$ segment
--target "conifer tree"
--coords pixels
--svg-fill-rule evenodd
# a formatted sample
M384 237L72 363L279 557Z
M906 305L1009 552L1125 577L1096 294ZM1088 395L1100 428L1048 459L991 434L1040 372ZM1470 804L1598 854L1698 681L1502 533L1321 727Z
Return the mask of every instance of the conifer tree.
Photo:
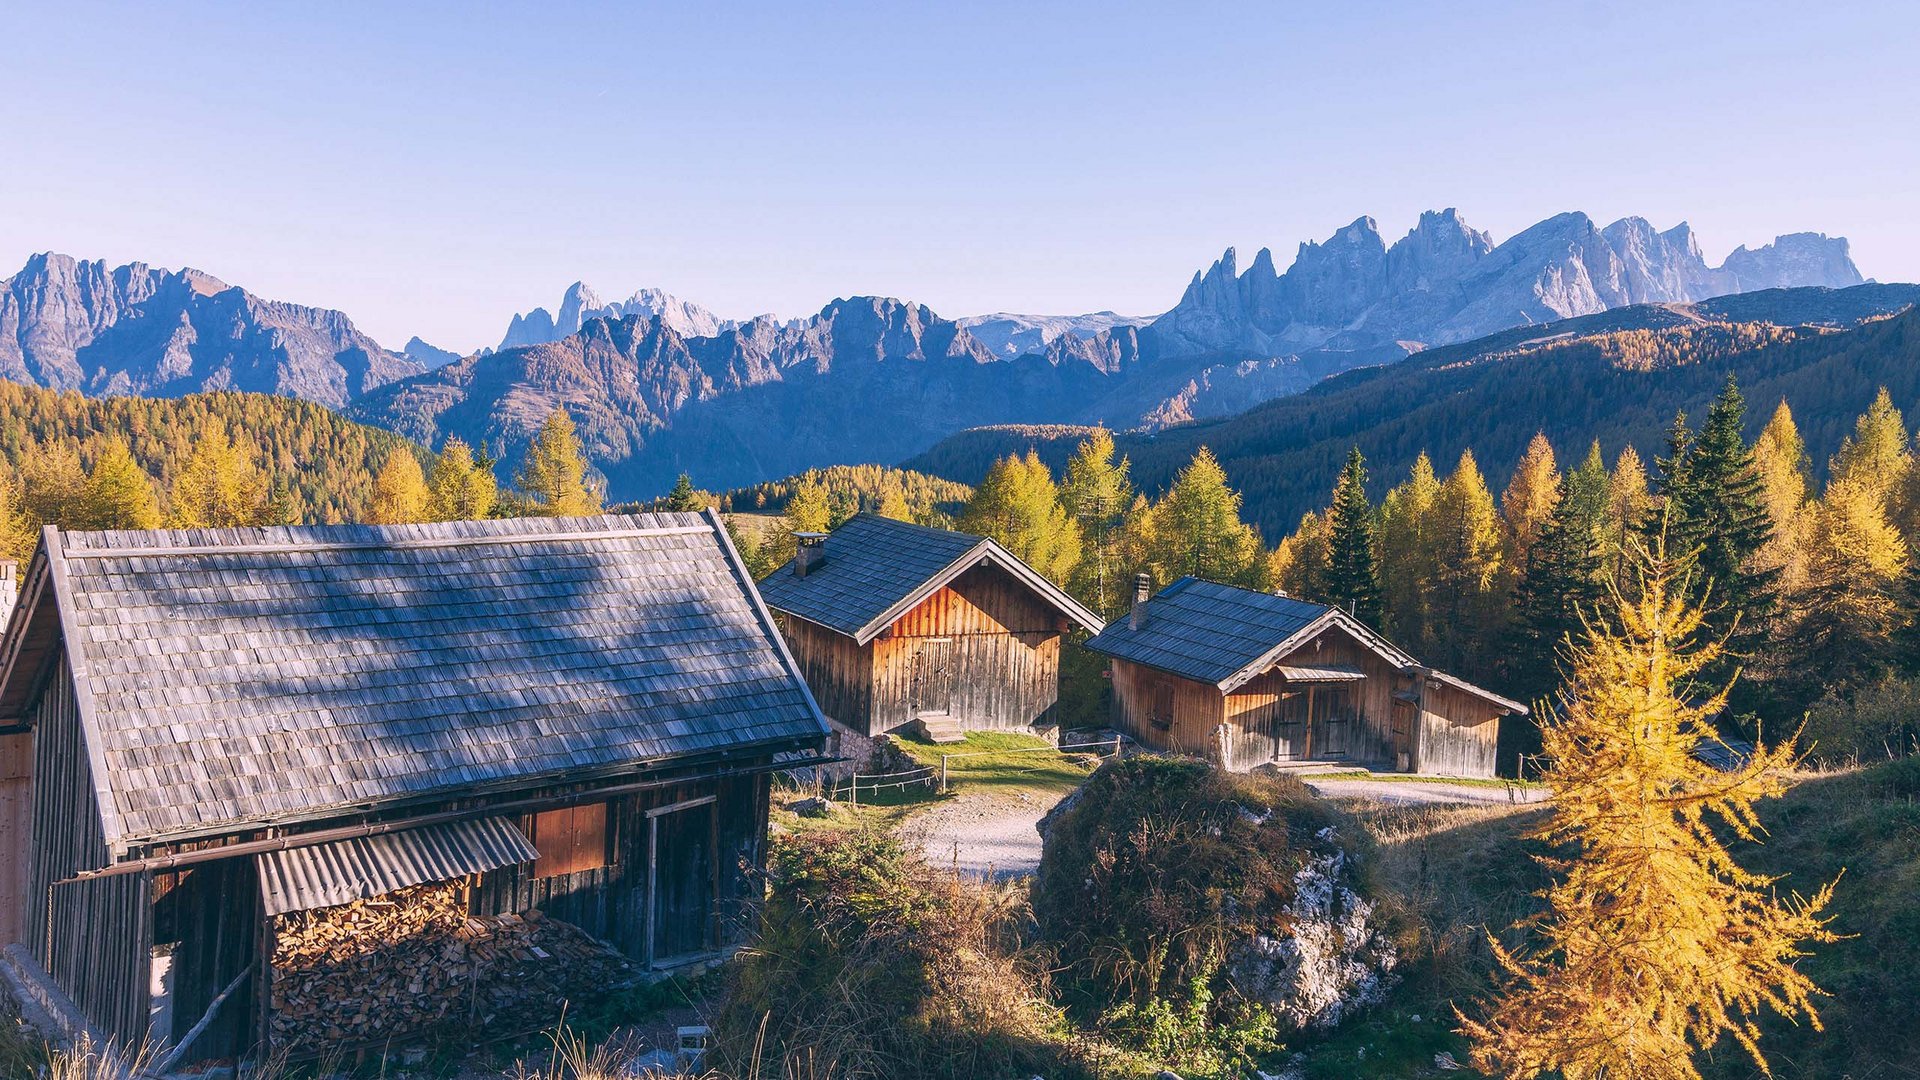
M0 558L11 558L24 568L36 548L41 531L21 505L19 480L8 470L0 467Z
M25 454L19 464L22 508L37 528L46 524L66 525L75 519L83 502L86 488L86 474L76 449L65 443L40 443L29 453Z
M1443 482L1434 510L1435 579L1433 593L1433 615L1440 666L1482 673L1490 664L1490 646L1502 630L1504 549L1499 518L1490 492L1470 450L1463 452L1453 473Z
M415 453L403 448L394 448L375 478L373 499L366 513L366 520L373 524L405 524L429 520L431 497L424 472Z
M152 480L135 459L124 440L108 439L100 448L70 526L82 529L155 529L161 526L162 518Z
M1543 433L1537 433L1531 440L1502 496L1501 509L1508 542L1508 564L1515 570L1524 565L1528 549L1548 520L1560 496L1561 480L1553 449Z
M1530 699L1549 691L1557 683L1557 659L1563 643L1582 629L1582 620L1592 614L1605 593L1608 561L1608 474L1597 441L1580 467L1563 478L1555 509L1527 551L1527 560L1515 596L1514 644L1509 654L1509 687Z
M1117 583L1114 588L1110 608L1101 610L1102 615L1117 616L1129 610L1132 602L1132 583L1140 573L1146 573L1153 579L1163 571L1157 562L1160 545L1157 508L1142 494L1135 493L1120 521L1114 537L1114 554ZM1167 580L1159 580L1158 584L1165 585Z
M1303 516L1297 529L1277 546L1270 559L1269 573L1276 587L1286 595L1314 602L1328 602L1330 595L1328 581L1331 558L1331 530L1328 518L1314 511Z
M1892 661L1901 620L1902 576L1909 560L1906 545L1887 518L1878 492L1853 474L1832 479L1812 518L1807 586L1796 596L1793 608L1797 615L1783 645L1789 661L1782 666L1783 675L1801 700L1811 700L1825 690L1852 688L1872 677Z
M284 523L288 512L282 487L269 481L248 452L234 445L223 430L216 427L203 432L174 482L170 499L173 524L188 528L232 528Z
M1893 404L1887 388L1883 386L1866 412L1857 419L1854 431L1845 441L1829 463L1830 478L1850 480L1873 492L1885 507L1892 509L1895 493L1901 489L1913 462L1902 414Z
M1764 565L1757 558L1772 538L1773 525L1764 500L1762 482L1752 453L1743 440L1745 405L1731 375L1709 411L1701 431L1686 452L1684 469L1669 488L1669 538L1681 551L1693 553L1697 572L1692 580L1704 597L1709 589L1716 598L1707 615L1707 628L1725 641L1727 662L1741 662L1756 656L1766 644L1777 605L1778 568ZM1712 673L1724 682L1732 667Z
M1257 587L1265 576L1258 534L1240 519L1241 496L1229 486L1224 471L1210 450L1202 446L1188 465L1177 476L1156 511L1159 543L1158 560L1167 578L1190 575L1217 582Z
M470 447L458 437L450 437L434 460L428 479L429 496L427 510L429 519L434 521L479 520L491 516L498 497L498 486L490 462L477 460Z
M784 515L786 525L791 533L823 533L829 531L831 516L827 490L824 486L809 477L801 481L788 501Z
M681 473L665 500L664 509L670 512L699 512L707 509L707 500L694 486L689 474Z
M574 422L564 409L555 408L550 414L530 444L515 481L517 487L532 499L540 515L553 517L582 516L600 513L602 505L601 495L587 476L587 464Z
M1025 456L1010 455L997 462L986 475L959 520L960 530L991 537L1026 564L1056 583L1064 583L1080 561L1082 544L1078 527L1060 504L1059 491L1047 467L1031 449Z
M1383 614L1386 630L1390 638L1418 651L1426 649L1433 639L1430 621L1431 590L1437 569L1433 536L1433 511L1442 487L1424 450L1416 459L1408 481L1390 491L1382 502L1378 543Z
M904 492L898 487L887 489L876 511L879 516L909 523L913 522L913 514Z
M1630 539L1641 531L1650 514L1653 500L1649 490L1646 471L1638 454L1630 444L1620 451L1609 481L1608 494L1608 534L1610 562L1614 569L1618 567L1629 547Z
M1765 1011L1818 1023L1812 1002L1817 989L1796 966L1808 944L1835 940L1821 912L1833 896L1831 883L1806 899L1777 897L1776 880L1742 870L1721 835L1757 841L1756 802L1784 791L1783 773L1796 762L1791 744L1760 748L1743 766L1726 773L1697 759L1695 750L1714 739L1713 718L1725 706L1725 692L1703 692L1695 680L1717 660L1718 644L1699 641L1705 614L1687 599L1695 591L1658 547L1634 566L1631 588L1615 590L1607 617L1597 619L1569 653L1570 681L1542 725L1548 782L1555 794L1550 817L1537 836L1569 855L1546 861L1555 874L1531 949L1493 948L1506 979L1498 1000L1462 1028L1473 1042L1475 1065L1490 1076L1575 1080L1701 1080L1692 1058L1729 1036L1765 1070L1758 1021Z
M1759 555L1762 565L1778 568L1780 575L1778 582L1782 594L1790 594L1804 587L1806 579L1806 550L1809 519L1806 511L1809 492L1807 452L1786 400L1781 401L1754 445L1754 462L1761 481L1761 497L1773 526L1772 536Z
M1128 477L1129 463L1125 458L1116 461L1112 433L1100 428L1081 443L1067 465L1065 476L1060 488L1060 502L1082 536L1083 554L1069 586L1074 595L1097 611L1114 615L1117 606L1131 601L1125 582L1119 576L1117 548L1123 515L1135 496Z
M1374 515L1365 493L1367 478L1363 454L1355 445L1351 450L1334 491L1330 511L1329 562L1326 583L1329 602L1345 609L1370 625L1378 627L1380 622L1380 594L1374 555Z

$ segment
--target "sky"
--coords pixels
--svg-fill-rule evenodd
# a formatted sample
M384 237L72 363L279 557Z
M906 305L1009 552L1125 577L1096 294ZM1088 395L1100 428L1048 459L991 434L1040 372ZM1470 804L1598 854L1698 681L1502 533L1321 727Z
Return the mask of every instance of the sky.
M652 4L97 4L0 2L0 275L38 251L203 270L266 297L340 309L389 348L415 335L457 352L497 343L513 313L556 303L567 284L583 279L608 299L657 286L731 317L809 314L839 295L882 294L917 300L950 317L994 311L1159 313L1226 247L1272 247L1284 267L1297 246L1370 214L1391 243L1425 210L1452 206L1498 240L1562 210L1693 224L1711 261L1793 230L1849 236L1861 271L1880 280L1920 281L1920 20L1902 3L1671 2L1107 4L861 2Z

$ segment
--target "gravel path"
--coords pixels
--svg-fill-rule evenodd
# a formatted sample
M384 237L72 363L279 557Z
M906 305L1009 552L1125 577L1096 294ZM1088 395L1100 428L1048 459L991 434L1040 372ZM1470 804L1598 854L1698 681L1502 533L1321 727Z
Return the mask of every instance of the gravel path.
M962 789L950 799L921 813L905 826L906 833L918 840L932 865L954 868L968 875L1001 879L1030 876L1038 866L1043 848L1036 824L1064 795L1034 790L1012 792Z
M1507 788L1462 784L1450 784L1443 781L1390 781L1355 779L1315 779L1309 776L1301 778L1318 794L1330 798L1355 797L1402 805L1455 804L1501 805L1544 802L1550 793L1543 787Z

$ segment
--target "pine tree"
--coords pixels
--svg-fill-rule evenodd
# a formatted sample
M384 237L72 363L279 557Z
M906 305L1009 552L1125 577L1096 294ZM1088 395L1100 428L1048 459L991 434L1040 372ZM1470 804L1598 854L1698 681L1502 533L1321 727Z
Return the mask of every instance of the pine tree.
M1383 617L1389 637L1417 651L1424 651L1432 642L1430 615L1433 583L1437 570L1433 533L1433 511L1442 487L1424 450L1417 458L1408 481L1388 492L1380 511L1379 544Z
M152 480L135 459L123 439L108 439L100 448L70 525L80 529L155 529L161 526L162 518Z
M1083 539L1083 554L1069 587L1075 596L1098 611L1117 615L1116 608L1130 602L1130 595L1119 575L1117 548L1123 515L1134 498L1127 459L1114 460L1115 449L1112 433L1100 428L1082 442L1068 463L1059 499Z
M222 429L211 428L203 433L173 484L170 501L173 523L180 528L232 528L284 523L288 510L281 486L270 481L257 466L250 453L234 445Z
M1022 457L1009 454L990 469L960 518L960 530L991 537L1030 567L1057 583L1066 581L1079 562L1083 544L1077 526L1060 504L1059 493L1049 470L1034 451Z
M555 408L550 414L530 444L515 481L517 488L533 500L539 514L552 517L586 516L599 513L602 505L600 493L587 477L587 464L574 422L564 409Z
M1865 682L1893 662L1901 621L1902 575L1909 560L1906 545L1888 519L1876 488L1857 479L1855 474L1834 478L1812 516L1808 580L1792 606L1797 615L1782 647L1788 658L1781 672L1800 700L1811 700L1828 689L1847 689Z
M1759 554L1760 564L1780 570L1779 585L1782 594L1791 594L1804 586L1806 579L1807 536L1808 460L1805 445L1786 401L1781 401L1753 447L1754 459L1761 483L1762 499L1774 528L1771 539Z
M1724 681L1733 664L1758 656L1773 631L1772 622L1777 606L1778 568L1763 565L1758 557L1773 537L1773 526L1758 469L1742 434L1746 406L1731 375L1686 454L1684 468L1669 489L1669 537L1681 551L1693 553L1697 573L1693 580L1702 598L1710 593L1715 598L1707 613L1708 630L1726 641L1727 669L1712 673Z
M708 500L694 486L689 474L682 472L664 502L664 510L671 512L701 512L707 508Z
M1700 692L1696 678L1717 661L1717 643L1697 644L1705 614L1686 599L1695 591L1658 549L1635 567L1633 588L1614 592L1610 616L1597 620L1570 652L1570 682L1542 724L1548 781L1555 793L1550 817L1537 836L1568 856L1547 861L1557 878L1544 895L1548 910L1532 924L1538 944L1521 952L1493 946L1505 979L1500 998L1462 1028L1474 1043L1475 1065L1490 1076L1574 1080L1701 1080L1692 1057L1730 1036L1766 1071L1757 1020L1766 1011L1819 1024L1811 1000L1819 991L1796 966L1808 943L1835 941L1821 912L1833 896L1830 884L1808 899L1780 900L1773 879L1743 871L1722 839L1723 832L1754 843L1759 827L1754 805L1785 790L1783 774L1796 761L1791 744L1760 749L1741 767L1726 773L1697 759L1695 750L1714 739L1713 718L1725 705L1725 693Z
M1433 592L1433 615L1439 666L1481 674L1491 666L1490 646L1500 633L1504 603L1502 587L1504 569L1501 527L1492 496L1470 450L1464 452L1454 471L1443 484L1434 509L1435 578Z
M1912 466L1912 457L1902 415L1894 406L1887 388L1882 386L1870 408L1857 419L1853 434L1844 440L1840 449L1829 462L1830 478L1850 480L1873 492L1887 508L1892 509L1895 495L1903 486L1906 475Z
M1351 449L1335 489L1329 514L1331 525L1327 587L1330 602L1349 611L1371 626L1380 625L1380 591L1375 565L1374 515L1365 493L1367 477L1363 455L1356 445Z
M373 524L406 524L429 520L431 494L418 458L411 450L397 447L391 452L375 479L373 500L366 513L366 520Z
M1514 598L1515 622L1508 686L1530 698L1546 693L1557 683L1557 661L1562 644L1578 633L1605 594L1608 564L1608 473L1596 441L1581 467L1564 476L1555 509L1527 551L1527 560Z
M1257 532L1240 520L1241 495L1230 487L1223 469L1209 449L1201 447L1187 466L1178 475L1157 509L1159 551L1156 559L1167 579L1187 575L1218 582L1256 587L1265 574Z
M1543 433L1535 433L1502 496L1501 507L1508 543L1508 565L1515 570L1524 565L1528 550L1551 515L1560 496L1561 480L1553 449Z
M427 508L429 519L434 521L481 520L492 515L498 495L498 487L490 462L478 460L465 442L456 436L448 439L434 460L428 479L429 496Z

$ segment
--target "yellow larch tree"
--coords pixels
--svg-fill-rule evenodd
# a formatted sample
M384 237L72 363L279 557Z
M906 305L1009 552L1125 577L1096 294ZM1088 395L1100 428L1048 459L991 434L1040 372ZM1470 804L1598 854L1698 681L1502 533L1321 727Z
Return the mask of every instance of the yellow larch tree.
M574 422L565 409L555 408L531 442L514 481L520 490L532 499L539 515L553 517L582 516L600 513L602 506L602 494L588 474L588 462Z
M428 521L480 520L491 515L498 497L498 484L489 462L477 460L470 447L461 439L454 437L448 439L434 460L427 479L428 495L426 511Z
M1608 540L1613 564L1617 565L1628 548L1628 540L1644 523L1652 507L1652 500L1645 467L1639 455L1630 444L1621 449L1609 479L1607 517L1609 532Z
M366 520L373 524L405 524L429 520L432 496L419 460L411 450L400 447L392 450L375 478L373 497L366 513Z
M212 427L202 432L171 488L172 524L187 528L226 528L276 524L281 516L269 479L248 449L236 446L223 429Z
M1781 590L1789 595L1805 585L1808 530L1812 520L1808 512L1807 452L1787 402L1781 401L1753 446L1753 456L1761 484L1761 498L1774 525L1773 534L1758 556L1763 565L1780 568L1779 582Z
M1504 546L1500 519L1491 493L1471 451L1464 451L1452 473L1442 485L1434 506L1432 534L1436 569L1432 594L1432 618L1436 636L1436 664L1457 669L1477 657L1485 664L1485 647L1499 631L1505 597Z
M1837 480L1852 480L1873 491L1885 506L1892 506L1895 494L1904 486L1906 475L1912 466L1912 457L1902 414L1893 404L1887 387L1881 387L1873 403L1856 421L1854 432L1845 439L1829 465L1830 477Z
M106 441L97 452L72 522L72 527L87 529L154 529L161 526L162 517L151 477L136 461L124 439L113 438Z
M1417 650L1431 639L1430 595L1437 566L1434 556L1433 513L1442 486L1425 451L1419 453L1407 481L1388 492L1381 507L1378 546L1384 624L1389 637Z
M1701 1080L1693 1056L1730 1036L1765 1070L1758 1021L1766 1011L1819 1024L1812 1002L1818 989L1796 966L1809 944L1835 940L1822 913L1834 891L1829 883L1809 897L1778 897L1777 880L1743 870L1721 835L1757 843L1756 802L1780 794L1796 758L1792 740L1759 749L1737 769L1723 772L1697 758L1696 749L1716 738L1712 721L1725 705L1725 690L1704 690L1696 677L1721 654L1718 642L1698 640L1704 611L1688 602L1689 584L1659 547L1636 551L1626 588L1615 586L1605 615L1589 615L1586 632L1566 649L1569 679L1542 725L1547 781L1555 793L1550 816L1536 835L1566 855L1544 859L1555 875L1528 947L1512 951L1493 944L1505 982L1478 1019L1462 1019L1478 1068L1492 1076L1573 1080Z
M1507 565L1516 571L1525 565L1527 552L1560 501L1561 477L1552 447L1543 433L1536 433L1531 440L1501 498L1501 510L1508 546Z

